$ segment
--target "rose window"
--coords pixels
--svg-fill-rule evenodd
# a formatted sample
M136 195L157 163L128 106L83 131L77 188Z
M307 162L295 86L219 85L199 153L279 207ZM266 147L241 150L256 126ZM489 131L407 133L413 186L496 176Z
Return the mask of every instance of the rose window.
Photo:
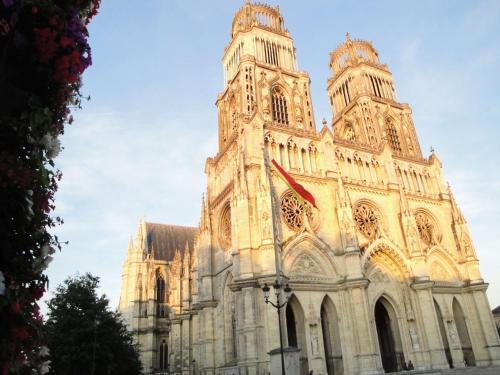
M354 210L353 214L357 229L367 238L372 239L376 236L378 229L379 223L379 219L377 214L372 208L365 204L359 204Z
M281 216L284 221L290 229L295 230L299 230L303 227L304 223L304 211L305 209L308 219L309 223L313 224L314 216L311 207L308 203L300 202L293 192L289 191L282 196L281 201Z
M434 226L429 217L422 213L417 213L415 216L416 222L420 237L427 245L431 244L434 236Z
M221 215L219 223L219 243L224 250L230 249L232 241L231 240L231 216L230 205L226 204L223 209Z

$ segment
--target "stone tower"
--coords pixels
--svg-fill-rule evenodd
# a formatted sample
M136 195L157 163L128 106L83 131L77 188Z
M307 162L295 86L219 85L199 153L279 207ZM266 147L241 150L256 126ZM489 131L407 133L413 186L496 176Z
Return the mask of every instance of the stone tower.
M309 75L298 69L293 42L278 8L247 2L234 16L230 41L223 54L224 89L217 99L219 147L217 154L206 161L207 189L202 199L200 221L197 229L142 223L125 263L120 307L139 341L145 370L157 373L219 375L266 375L270 372L269 351L280 346L276 311L264 302L262 285L273 283L276 276L271 208L271 189L279 200L277 236L281 249L278 259L293 292L284 314L284 345L298 348L300 374L373 374L400 370L410 359L417 369L425 369L500 364L500 342L494 324L474 248L465 220L441 174L441 163L434 152L428 157L422 156L409 105L398 102L391 73L370 42L348 38L329 55L332 74L326 86L333 113L331 125L324 121L318 132L313 115ZM277 175L272 175L272 190L264 166L265 151L314 196L319 210L300 201Z

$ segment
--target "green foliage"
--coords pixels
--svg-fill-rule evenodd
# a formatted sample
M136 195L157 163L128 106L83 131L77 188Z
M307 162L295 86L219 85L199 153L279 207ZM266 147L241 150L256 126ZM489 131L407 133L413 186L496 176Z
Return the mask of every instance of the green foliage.
M82 276L70 277L57 287L55 295L48 303L49 310L48 319L45 325L46 336L51 358L51 374L64 374L135 375L141 373L140 361L130 333L127 330L119 314L109 309L109 302L105 295L98 296L97 291L100 279L88 273Z

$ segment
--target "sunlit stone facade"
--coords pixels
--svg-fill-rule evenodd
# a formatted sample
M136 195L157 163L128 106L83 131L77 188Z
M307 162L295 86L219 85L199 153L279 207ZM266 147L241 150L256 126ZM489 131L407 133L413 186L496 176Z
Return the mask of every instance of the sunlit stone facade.
M300 374L373 374L397 370L411 360L417 370L500 364L500 342L485 292L487 287L481 276L477 256L464 218L442 176L438 155L422 156L410 106L398 101L392 76L371 43L349 37L330 54L331 77L326 87L333 114L332 124L324 121L319 132L313 113L309 74L298 69L293 41L277 8L247 2L235 15L229 44L223 52L224 89L217 99L219 152L206 160L207 189L202 201L199 227L189 228L141 222L135 239L131 241L124 266L120 307L139 344L145 370L178 374L267 375L269 371L269 351L280 346L276 310L264 303L262 285L274 282L275 274L270 188L263 162L264 150L315 196L319 210L300 203L276 174L272 181L280 200L278 229L282 244L281 261L284 274L294 291L285 313L285 345L300 348Z

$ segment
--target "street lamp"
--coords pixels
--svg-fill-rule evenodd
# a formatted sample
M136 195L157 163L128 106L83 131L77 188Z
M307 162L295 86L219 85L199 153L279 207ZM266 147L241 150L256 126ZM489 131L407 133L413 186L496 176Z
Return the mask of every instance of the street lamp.
M270 304L277 309L280 341L280 349L281 361L282 375L285 375L284 359L283 346L282 327L281 322L281 310L288 302L290 298L292 290L288 283L285 286L283 290L285 294L285 299L283 303L280 303L280 297L282 289L282 286L277 279L273 285L276 297L276 304L269 300L270 289L266 282L262 288L264 295L264 299L266 304Z

